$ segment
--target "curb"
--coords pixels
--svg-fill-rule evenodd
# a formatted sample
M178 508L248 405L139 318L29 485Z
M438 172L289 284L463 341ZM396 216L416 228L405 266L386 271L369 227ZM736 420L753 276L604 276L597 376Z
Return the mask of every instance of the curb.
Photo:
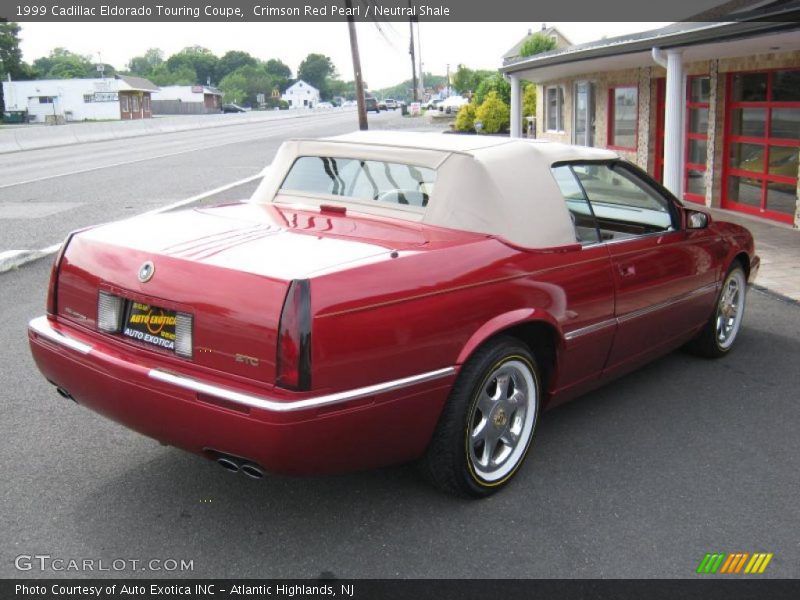
M6 132L0 132L0 155L8 153L128 138L241 125L249 125L284 121L341 112L350 112L346 110L325 110L315 111L300 109L294 111L260 111L250 118L239 118L229 115L208 115L186 116L179 119L161 118L93 123L74 123L61 126L34 126L30 129L15 128Z
M800 300L798 300L771 289L759 285L753 284L750 286L755 290L759 292L772 297L780 301L800 307Z
M58 244L54 247L50 247L38 250L32 250L10 251L0 253L0 274L13 270L16 270L23 266L51 255L58 251L60 244Z

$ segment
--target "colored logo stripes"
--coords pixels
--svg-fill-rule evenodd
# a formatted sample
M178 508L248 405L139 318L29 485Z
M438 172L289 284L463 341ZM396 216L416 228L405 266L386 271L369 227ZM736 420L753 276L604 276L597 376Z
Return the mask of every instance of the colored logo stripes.
M764 572L773 557L773 553L731 553L727 554L721 553L707 553L698 566L696 572L700 574L760 574Z

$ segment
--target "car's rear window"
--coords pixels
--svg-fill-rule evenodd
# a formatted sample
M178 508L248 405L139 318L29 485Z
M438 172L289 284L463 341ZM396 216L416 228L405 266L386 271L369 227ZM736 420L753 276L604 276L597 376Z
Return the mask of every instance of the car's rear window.
M433 169L405 164L361 159L317 156L306 156L296 159L283 182L281 191L336 196L361 201L373 201L418 208L426 208L434 187L437 172Z

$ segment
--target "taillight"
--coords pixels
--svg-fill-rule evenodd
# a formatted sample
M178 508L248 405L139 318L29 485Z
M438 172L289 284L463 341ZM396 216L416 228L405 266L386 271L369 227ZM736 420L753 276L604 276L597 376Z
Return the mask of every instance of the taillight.
M282 309L278 332L277 347L276 384L282 387L299 391L309 390L311 386L311 329L310 284L308 280L293 280L290 285Z
M48 289L46 308L46 312L54 317L57 313L57 290L60 265L68 245L76 232L72 232L67 237L55 255L51 271Z
M110 333L117 333L121 331L123 318L124 305L124 301L121 297L100 291L98 295L97 326L99 330Z

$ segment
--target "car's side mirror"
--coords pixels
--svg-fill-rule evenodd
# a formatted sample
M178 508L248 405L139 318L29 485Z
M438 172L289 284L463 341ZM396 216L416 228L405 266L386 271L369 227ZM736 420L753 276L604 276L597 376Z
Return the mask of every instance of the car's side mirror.
M700 211L691 210L687 210L687 229L704 229L708 227L710 219L708 214Z

